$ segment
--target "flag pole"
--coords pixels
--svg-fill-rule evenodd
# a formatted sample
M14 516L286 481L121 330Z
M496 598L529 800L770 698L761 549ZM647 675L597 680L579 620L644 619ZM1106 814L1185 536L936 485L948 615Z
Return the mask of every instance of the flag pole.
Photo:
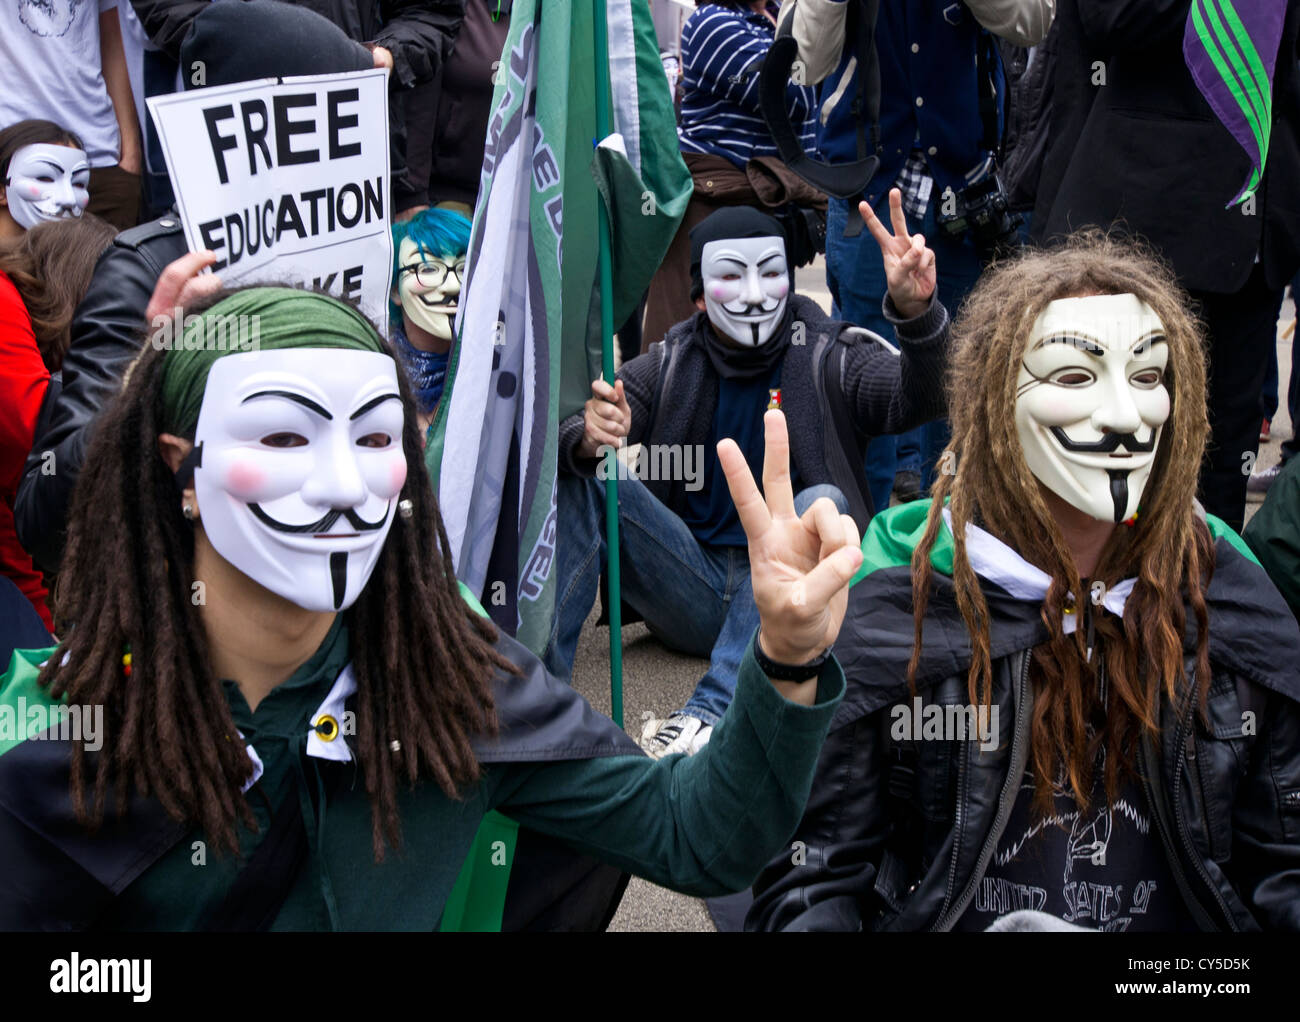
M606 452L606 531L607 547L608 613L610 636L611 717L619 727L623 726L620 566L619 562L617 453L612 449ZM598 262L602 343L602 377L612 386L615 380L613 339L612 278L610 223L605 203L598 198ZM606 0L593 0L597 143L610 134L610 113L608 31Z

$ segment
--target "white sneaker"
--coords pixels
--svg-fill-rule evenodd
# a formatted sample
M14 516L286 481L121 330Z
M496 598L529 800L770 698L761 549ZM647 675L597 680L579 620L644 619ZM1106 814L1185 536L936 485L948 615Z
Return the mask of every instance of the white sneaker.
M670 754L679 753L691 755L703 748L710 740L713 727L694 717L679 711L665 720L648 720L641 735L641 747L653 758L658 759Z

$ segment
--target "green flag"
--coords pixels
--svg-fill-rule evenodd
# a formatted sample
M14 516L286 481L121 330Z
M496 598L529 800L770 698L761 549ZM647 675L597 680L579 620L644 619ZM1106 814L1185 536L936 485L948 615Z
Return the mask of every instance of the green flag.
M478 595L494 620L539 654L549 635L554 607L556 435L560 419L580 409L600 368L599 296L596 284L598 195L604 193L611 221L614 259L611 301L616 325L631 314L670 243L689 202L692 181L679 154L671 98L645 0L595 0L606 4L613 132L596 161L594 7L584 0L570 4L516 0L495 89L458 327L460 337L449 365L447 391L431 433L427 455L460 578Z

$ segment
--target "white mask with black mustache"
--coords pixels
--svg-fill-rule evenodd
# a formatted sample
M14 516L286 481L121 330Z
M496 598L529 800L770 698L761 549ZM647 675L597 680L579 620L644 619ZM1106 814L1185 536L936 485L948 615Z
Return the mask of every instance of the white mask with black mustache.
M383 547L408 469L402 445L403 415L394 360L378 352L331 348L299 348L237 353L221 357L211 367L197 424L194 482L202 526L216 552L251 579L293 603L315 612L347 609L360 595Z
M10 159L5 187L5 197L11 216L24 230L44 221L80 216L88 204L89 198L88 188L90 169L86 153L80 149L57 144L37 143L19 148Z
M784 312L790 287L784 239L777 237L714 240L702 246L700 268L707 316L716 329L742 346L755 347L762 345L775 333Z
M1171 412L1170 396L1163 380L1169 356L1162 323L1154 311L1132 294L1063 298L1050 302L1032 326L1017 378L1016 424L1027 465L1036 478L1065 501L1096 519L1123 522L1134 517L1153 466L1161 431Z
M425 253L408 237L399 244L399 272L397 286L402 308L411 322L440 340L452 342L455 338L455 317L458 310L461 282L465 274L465 256L436 256Z

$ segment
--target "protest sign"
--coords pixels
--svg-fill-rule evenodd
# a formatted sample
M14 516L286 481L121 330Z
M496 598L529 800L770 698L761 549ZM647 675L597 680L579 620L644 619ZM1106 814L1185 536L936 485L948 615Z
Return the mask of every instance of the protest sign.
M150 98L147 102L161 140L189 250L211 249L218 255L214 268L225 283L288 282L322 286L333 293L359 299L365 312L380 324L386 321L391 269L389 146L386 73L382 68L358 72L253 81Z

